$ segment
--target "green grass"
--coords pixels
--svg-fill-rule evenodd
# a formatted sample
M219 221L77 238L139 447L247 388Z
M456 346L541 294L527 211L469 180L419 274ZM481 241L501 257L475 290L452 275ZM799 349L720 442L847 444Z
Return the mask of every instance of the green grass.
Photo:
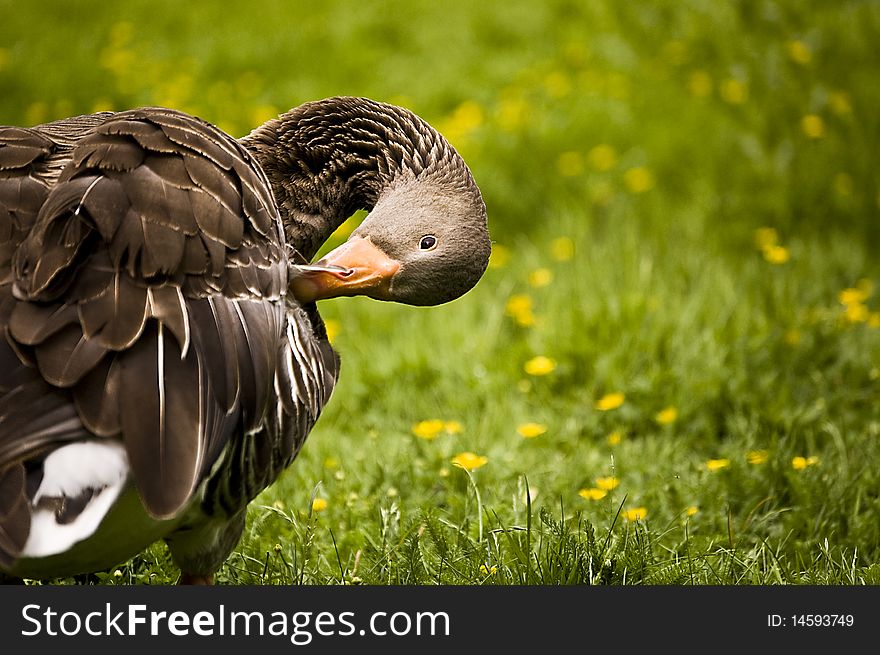
M880 306L878 136L880 7L870 2L745 2L573 3L557 0L471 8L469 3L399 3L381 12L343 2L186 7L172 2L126 2L114 16L86 1L44 6L0 1L0 123L28 124L94 109L165 103L195 112L240 136L270 114L307 100L334 94L361 94L407 105L439 127L467 158L485 194L496 248L493 265L473 292L446 306L422 309L348 298L322 304L343 360L342 380L295 465L251 505L246 535L217 578L230 584L880 584ZM169 583L178 573L159 544L113 571L76 582ZM461 425L428 441L414 436L413 425L432 418ZM516 294L529 296L534 322L510 314L507 301ZM781 250L765 252L756 245L756 229L773 227ZM548 375L530 376L523 365L539 354L556 362ZM620 483L597 501L578 494L609 476ZM487 458L470 473L451 462L462 451ZM609 392L625 394L621 406L602 412L595 403ZM516 430L527 421L547 426L544 434L525 440ZM860 284L864 297L846 307L839 294ZM573 258L559 258L560 237L574 244ZM673 406L678 416L670 423L657 422L657 413ZM764 451L765 462L749 463L752 451ZM327 506L312 512L314 497Z

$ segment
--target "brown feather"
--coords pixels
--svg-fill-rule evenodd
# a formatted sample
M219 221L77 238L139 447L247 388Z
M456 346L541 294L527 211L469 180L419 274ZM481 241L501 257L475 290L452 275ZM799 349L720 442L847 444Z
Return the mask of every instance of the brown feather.
M181 359L181 351L174 340L165 339L162 328L151 322L142 338L119 357L121 392L119 398L121 425L134 476L145 507L155 518L167 518L175 515L187 502L198 480L203 455L202 426L200 422L200 391L198 367L194 355Z

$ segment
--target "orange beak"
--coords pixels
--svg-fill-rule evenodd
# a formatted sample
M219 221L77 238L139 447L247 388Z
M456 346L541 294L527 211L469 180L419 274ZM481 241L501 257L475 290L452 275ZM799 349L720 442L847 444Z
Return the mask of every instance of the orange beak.
M390 287L392 278L400 268L400 263L390 258L370 241L369 237L353 237L329 253L313 266L302 266L289 285L295 298L302 303L343 296L365 295L377 299L386 300L390 299Z

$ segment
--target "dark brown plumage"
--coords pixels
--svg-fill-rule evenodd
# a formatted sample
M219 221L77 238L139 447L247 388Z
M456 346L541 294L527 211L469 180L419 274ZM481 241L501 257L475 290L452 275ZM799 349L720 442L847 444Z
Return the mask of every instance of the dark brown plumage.
M109 567L163 537L187 579L209 579L238 541L247 503L289 466L327 402L338 373L338 358L332 350L312 299L359 293L415 304L437 304L461 295L481 277L488 255L485 207L467 166L439 134L408 111L364 99L338 98L303 105L261 127L239 142L203 121L170 109L150 108L78 117L34 128L0 127L0 332L0 501L0 568L25 577L54 577ZM353 239L382 260L379 273L359 262L298 269L354 209L375 209ZM440 245L427 254L412 243L427 230L440 236Z

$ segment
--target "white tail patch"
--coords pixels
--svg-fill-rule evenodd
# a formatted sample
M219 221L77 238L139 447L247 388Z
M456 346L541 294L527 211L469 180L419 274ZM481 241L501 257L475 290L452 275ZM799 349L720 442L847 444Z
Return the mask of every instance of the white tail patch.
M21 555L25 557L42 557L60 553L93 534L119 495L128 477L129 471L128 457L122 444L108 441L91 441L63 446L47 456L43 464L43 479L32 501L35 508L43 498L76 498L91 489L99 490L88 502L80 513L68 523L59 523L53 508L36 508L33 513L29 537Z

